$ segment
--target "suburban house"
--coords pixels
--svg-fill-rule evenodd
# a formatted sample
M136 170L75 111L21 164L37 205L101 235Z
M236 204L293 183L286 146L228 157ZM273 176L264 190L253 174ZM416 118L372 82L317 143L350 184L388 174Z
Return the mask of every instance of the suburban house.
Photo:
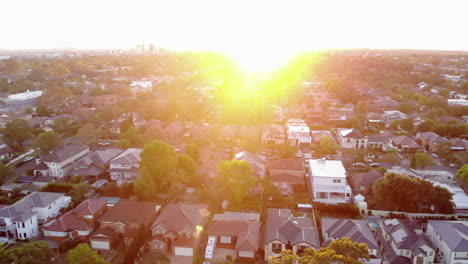
M12 157L13 155L13 149L9 146L6 143L3 139L3 137L0 137L0 160L8 159Z
M257 155L247 151L243 151L234 155L233 160L242 160L248 162L251 166L254 171L254 176L259 179L261 179L265 176L266 172L266 157L259 155Z
M42 227L44 237L52 240L61 241L68 238L74 239L76 238L85 239L93 232L95 225L95 220L105 212L107 208L107 201L99 199L89 199L84 201L73 210L62 215L58 218L46 223Z
M424 177L424 176L428 176L443 177L450 179L454 179L456 175L458 169L447 166L441 165L428 165L423 168L419 169L415 169L415 171Z
M391 123L391 121L399 119L407 119L408 117L407 115L397 110L392 110L394 111L384 111L384 115L383 113L382 116L381 116L384 122L387 124Z
M366 136L364 136L361 132L356 129L341 129L337 131L337 137L340 144L343 148L348 149L363 149L367 148L367 144L368 140Z
M81 157L87 154L90 150L88 146L71 140L65 142L61 145L49 151L49 153L45 155L40 156L39 159L36 159L36 165L34 168L34 175L39 176L48 176L58 178L68 175L72 171L74 163L77 160Z
M296 145L301 148L302 147L309 147L311 143L310 129L307 125L304 120L300 119L289 119L286 124L287 126L287 137L290 144Z
M269 178L270 182L277 186L283 195L290 195L294 192L292 187L295 185L305 186L305 171L303 159L299 158L290 158L290 159L268 160L267 165L269 172Z
M433 132L420 132L416 134L416 138L420 143L420 144L424 150L431 151L435 151L438 145L443 143L447 143L448 141L447 139L438 135Z
M257 256L260 245L260 231L261 227L260 216L258 213L228 212L214 215L212 222L208 229L208 239L214 241L214 243L208 243L206 252L207 251L209 259L220 259L225 260L227 255L231 255L233 257L242 259L255 260ZM223 248L222 252L215 250L218 248Z
M270 124L272 125L267 125L263 127L262 134L262 144L281 144L286 142L286 135L285 130L282 125L274 124Z
M371 170L364 173L359 173L351 174L351 179L353 188L359 193L362 194L368 194L372 189L373 184L380 178L383 177L382 173L376 170Z
M373 135L368 135L367 138L368 142L368 146L370 146L380 150L386 150L386 146L388 145L389 141L389 136L386 134L375 134Z
M334 240L346 237L352 239L350 240L356 243L366 243L369 249L369 253L370 257L368 261L364 260L363 259L364 263L373 264L378 264L382 263L381 258L379 251L379 247L377 242L371 230L368 225L367 221L364 220L348 219L322 218L321 220L323 243L325 247L328 243Z
M423 232L422 227L420 222L416 220L406 219L378 219L381 228L378 233L379 244L384 253L383 256L385 262L391 264L410 264L414 263L429 264L433 263L436 252L435 248L427 235Z
M198 242L199 236L196 235L201 231L208 220L209 216L208 206L201 204L193 204L169 203L164 209L151 227L152 238L150 240L149 244L151 252L180 256L193 256L193 248Z
M409 137L405 135L401 135L401 136L394 137L390 139L390 141L391 145L399 150L408 151L412 151L414 152L421 149L421 147L416 141Z
M301 255L305 249L310 248L316 249L320 248L319 235L317 230L314 226L311 219L306 216L298 217L294 217L290 209L281 209L269 208L267 215L264 243L265 243L264 248L265 261L268 261L270 256L280 257L282 249L291 250L293 254Z
M336 144L336 142L335 138L331 132L327 130L312 130L311 133L311 135L313 143L318 144L320 143L321 139L325 137L329 138L332 142Z
M123 152L123 150L114 148L110 148L110 149L94 151L87 154L75 162L75 167L73 173L74 176L81 175L86 181L94 182L100 179L106 178L106 171L109 167L109 161L118 155Z
M309 177L312 194L312 198L316 201L327 203L347 203L351 201L351 189L346 180L346 171L341 161L337 160L330 160L320 159L318 160L309 160L310 168L310 173Z
M13 204L0 209L0 240L30 239L37 236L39 233L38 223L43 223L59 215L61 211L68 207L71 201L71 197L66 196L62 193L40 192L34 192Z
M444 261L442 262L446 264L468 263L468 221L440 221L430 220L428 223L426 233L438 251L438 258Z
M116 244L115 238L123 238L124 244L128 246L134 238L134 236L139 228L143 228L148 229L151 224L155 219L160 206L156 204L147 202L138 202L121 198L116 204L111 207L101 216L98 219L100 226L90 237L90 244L93 249L102 251L103 250L110 250L114 244Z
M140 165L140 153L144 150L140 148L129 148L115 157L115 158L111 159L109 163L109 170L111 180L116 182L118 186L122 185L124 183L133 182L136 178L138 173L138 169Z

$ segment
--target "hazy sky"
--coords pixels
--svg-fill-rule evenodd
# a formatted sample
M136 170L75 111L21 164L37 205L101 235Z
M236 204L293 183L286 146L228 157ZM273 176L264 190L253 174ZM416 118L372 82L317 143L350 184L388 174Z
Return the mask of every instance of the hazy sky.
M184 1L171 0L163 1L155 0L151 1L135 0L129 1L107 0L5 0L0 2L1 13L0 18L0 49L52 48L64 47L83 48L130 48L136 45L153 43L159 46L170 47L179 49L241 51L248 49L257 50L294 50L325 48L404 48L468 50L468 0L423 1L411 0L359 1L355 0L339 1L292 1L254 1L190 0Z

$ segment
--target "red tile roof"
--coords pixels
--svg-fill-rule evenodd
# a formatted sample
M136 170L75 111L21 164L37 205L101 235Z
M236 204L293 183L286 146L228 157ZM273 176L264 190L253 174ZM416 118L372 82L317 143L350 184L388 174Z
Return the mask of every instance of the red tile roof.
M106 208L107 204L107 200L95 199L89 199L84 201L76 207L73 211L74 212L78 215L93 215L97 212L103 208Z

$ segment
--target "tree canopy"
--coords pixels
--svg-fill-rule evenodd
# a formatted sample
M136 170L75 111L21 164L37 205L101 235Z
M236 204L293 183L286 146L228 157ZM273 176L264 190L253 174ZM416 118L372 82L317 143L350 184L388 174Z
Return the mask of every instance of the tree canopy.
M18 246L12 247L6 250L0 250L0 263L32 264L48 264L52 262L52 258L54 254L47 243L43 241L38 241L30 243L20 244Z
M403 174L387 173L385 176L377 180L373 186L374 198L379 207L379 209L391 211L414 212L420 212L433 208L435 212L448 214L453 213L454 207L452 200L452 194L446 189L439 186L434 186L431 182L418 178L412 178Z
M33 138L32 128L26 120L17 118L6 124L2 134L4 134L3 138L7 144L11 147L15 149L22 149L24 142Z
M35 142L35 146L39 148L43 154L47 154L52 149L56 147L60 144L61 140L60 135L55 132L49 131L47 131L42 133L36 138Z
M135 183L135 189L137 194L143 197L152 197L159 191L168 186L171 181L177 176L178 170L178 154L172 146L164 142L156 140L145 145L141 154L140 153L141 159L139 173Z
M83 243L81 244L80 244L75 248L69 251L67 259L70 264L104 264L106 263L102 258L101 256L91 249L89 245L87 243Z
M341 147L337 144L333 142L330 138L326 137L322 137L319 144L314 150L316 155L318 155L318 157L323 157L323 156L335 154Z
M423 168L429 165L433 165L435 164L431 157L425 153L421 152L418 152L411 156L411 162L410 167L418 169L416 168L425 169Z
M464 182L468 182L468 164L464 164L457 172L457 178Z
M356 243L345 237L345 238L338 239L330 242L328 246L316 250L309 248L305 250L302 256L295 255L289 250L283 250L280 258L272 257L271 259L273 264L292 264L296 263L303 264L334 264L338 263L355 264L360 264L365 263L361 260L367 260L370 258L368 247L365 243Z
M254 176L254 172L250 164L245 161L241 161L234 160L230 161L221 161L217 166L217 177L214 179L219 189L230 202L234 206L241 206L244 199L249 195L251 190L255 187L256 179Z
M6 180L15 175L14 169L9 166L5 165L1 163L0 164L0 182L2 183Z

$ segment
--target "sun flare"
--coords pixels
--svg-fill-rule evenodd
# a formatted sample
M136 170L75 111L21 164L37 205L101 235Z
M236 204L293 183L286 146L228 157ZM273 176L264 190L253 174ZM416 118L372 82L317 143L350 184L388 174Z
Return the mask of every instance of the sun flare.
M230 57L236 62L237 62L242 69L249 73L256 74L264 74L271 73L281 68L287 64L296 54L296 52L287 52L279 50L269 50L248 49L244 50L239 50L227 52Z

